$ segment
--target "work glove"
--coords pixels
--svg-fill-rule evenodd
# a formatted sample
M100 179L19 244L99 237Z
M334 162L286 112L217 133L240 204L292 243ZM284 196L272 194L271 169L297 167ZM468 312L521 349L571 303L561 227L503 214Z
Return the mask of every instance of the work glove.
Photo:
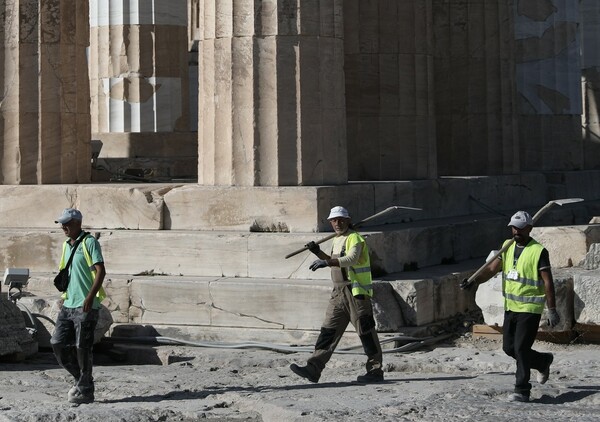
M327 267L328 265L326 260L319 259L312 262L309 268L313 271L318 270L316 269Z
M312 253L318 256L318 255L321 251L321 250L318 244L313 241L311 241L304 246Z
M548 317L547 322L548 326L552 328L556 326L560 323L560 317L558 313L555 308L550 308L547 315Z
M464 278L459 284L460 289L465 290L469 290L476 284L473 282L469 282L467 278Z

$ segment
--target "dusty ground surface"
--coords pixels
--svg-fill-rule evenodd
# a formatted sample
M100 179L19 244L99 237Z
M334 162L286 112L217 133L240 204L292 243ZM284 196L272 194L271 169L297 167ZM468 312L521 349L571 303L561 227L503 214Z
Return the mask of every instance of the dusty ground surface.
M600 413L600 345L560 345L536 342L536 350L553 352L555 357L549 381L543 386L535 381L537 371L532 373L532 403L508 403L505 398L512 390L515 366L512 360L502 353L500 341L472 338L468 335L417 352L384 354L386 382L374 385L360 385L352 381L363 371L364 356L357 354L335 354L317 385L295 376L288 368L291 362L304 363L309 353L284 354L265 350L231 349L161 346L160 350L178 358L169 365L147 365L117 364L100 355L94 371L96 383L96 403L78 406L69 404L66 399L70 381L65 371L57 366L51 353L41 353L22 363L0 363L0 421L187 421L198 420L221 421L402 421L424 420L507 421L598 421Z

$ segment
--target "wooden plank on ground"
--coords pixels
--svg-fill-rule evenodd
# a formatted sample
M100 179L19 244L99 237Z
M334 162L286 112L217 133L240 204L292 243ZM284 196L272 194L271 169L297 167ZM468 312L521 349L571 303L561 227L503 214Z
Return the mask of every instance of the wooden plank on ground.
M566 344L571 342L576 337L576 333L570 330L568 331L538 331L536 338L538 340L561 344ZM487 338L501 340L503 331L501 326L494 325L494 326L481 324L477 324L472 326L472 333L474 338ZM597 334L600 336L600 329Z
M472 328L472 333L474 338L483 338L498 339L502 339L502 327L496 325L492 326L481 324L475 324Z
M581 324L577 323L574 328L574 330L577 336L577 340L585 342L593 343L597 344L600 343L600 325Z

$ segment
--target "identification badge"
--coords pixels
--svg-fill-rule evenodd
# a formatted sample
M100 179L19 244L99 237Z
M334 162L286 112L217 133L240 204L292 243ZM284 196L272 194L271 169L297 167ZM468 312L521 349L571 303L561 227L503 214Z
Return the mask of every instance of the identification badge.
M511 270L510 270L507 275L507 278L511 280L517 280L519 279L519 275L517 270L515 269Z

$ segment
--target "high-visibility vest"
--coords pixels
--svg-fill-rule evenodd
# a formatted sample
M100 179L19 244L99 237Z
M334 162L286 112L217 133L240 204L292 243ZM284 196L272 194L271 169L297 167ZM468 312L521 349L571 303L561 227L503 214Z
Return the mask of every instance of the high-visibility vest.
M95 267L86 245L85 241L89 234L85 234L83 238L80 243L87 263L90 270L91 279L92 285L94 281L96 276ZM66 265L65 256L66 258L67 247L69 240L66 240L63 244L62 255L59 264L59 271L63 269ZM101 303L106 297L106 293L102 285L96 295ZM66 290L61 296L63 300L68 298ZM76 251L71 252L76 254Z
M515 265L514 258L515 244L511 245L503 255L503 288L504 304L505 310L516 312L525 312L529 313L542 314L545 303L545 285L543 280L539 275L538 265L541 254L544 248L537 242L532 239L523 250Z
M345 250L349 251L354 246L359 243L363 244L360 257L356 265L348 267L348 277L351 283L351 287L353 296L362 295L373 296L372 278L371 271L369 253L365 239L361 235L356 232L352 232L347 237L345 243Z

